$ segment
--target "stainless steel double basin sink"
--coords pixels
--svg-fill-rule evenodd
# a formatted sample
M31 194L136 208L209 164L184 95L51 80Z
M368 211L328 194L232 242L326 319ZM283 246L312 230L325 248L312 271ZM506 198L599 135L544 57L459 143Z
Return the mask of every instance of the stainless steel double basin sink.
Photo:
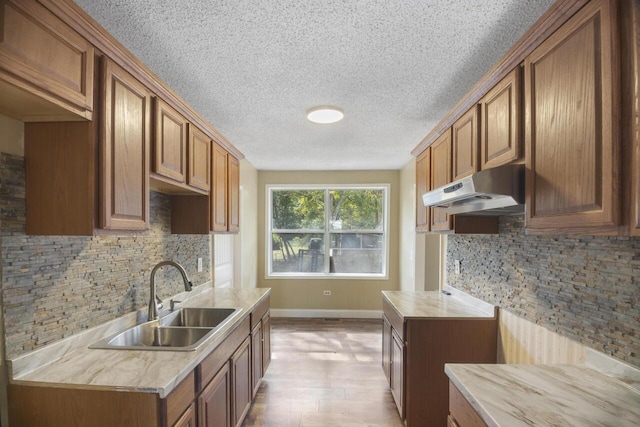
M146 350L185 351L195 351L206 339L229 322L240 309L234 308L180 308L158 319L134 326L124 331L101 340L89 346L89 348L110 349Z

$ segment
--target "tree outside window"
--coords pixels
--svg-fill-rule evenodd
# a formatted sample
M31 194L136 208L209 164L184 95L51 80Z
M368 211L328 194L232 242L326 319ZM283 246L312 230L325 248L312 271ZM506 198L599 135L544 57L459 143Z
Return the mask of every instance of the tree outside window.
M306 188L269 187L269 255L269 276L372 276L382 277L386 275L386 223L388 186L350 187L339 186Z

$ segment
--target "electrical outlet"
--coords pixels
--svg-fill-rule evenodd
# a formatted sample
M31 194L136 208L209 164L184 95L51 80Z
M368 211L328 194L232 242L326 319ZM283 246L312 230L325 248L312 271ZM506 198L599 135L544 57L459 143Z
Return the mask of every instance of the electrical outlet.
M330 296L331 294L331 290L324 290L323 295L326 296Z
M460 260L456 259L455 261L454 259L454 268L455 274L460 274L461 270L461 265Z
M198 257L197 262L197 270L198 272L202 272L203 270L203 262L201 257Z

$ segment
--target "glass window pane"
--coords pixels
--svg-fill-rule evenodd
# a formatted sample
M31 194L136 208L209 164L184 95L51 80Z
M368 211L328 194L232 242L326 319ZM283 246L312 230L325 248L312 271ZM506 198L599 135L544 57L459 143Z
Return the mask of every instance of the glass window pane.
M324 230L324 190L273 190L272 195L272 229L287 229L292 230L301 229Z
M329 190L331 211L330 226L332 230L383 230L383 213L384 191L380 189L376 189L356 190Z
M272 273L279 273L310 272L320 273L324 272L324 253L323 234L317 233L272 233Z
M331 234L330 267L331 273L374 274L380 274L384 273L384 252L383 247L384 241L383 234L379 233L342 233L338 234Z

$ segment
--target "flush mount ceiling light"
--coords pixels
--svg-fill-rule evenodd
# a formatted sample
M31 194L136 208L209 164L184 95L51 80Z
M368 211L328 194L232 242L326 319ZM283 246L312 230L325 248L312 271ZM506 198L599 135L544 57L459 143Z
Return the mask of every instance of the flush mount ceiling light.
M308 120L315 123L323 124L327 124L334 123L340 121L344 116L344 112L340 109L335 107L325 106L319 106L308 110L307 115Z

